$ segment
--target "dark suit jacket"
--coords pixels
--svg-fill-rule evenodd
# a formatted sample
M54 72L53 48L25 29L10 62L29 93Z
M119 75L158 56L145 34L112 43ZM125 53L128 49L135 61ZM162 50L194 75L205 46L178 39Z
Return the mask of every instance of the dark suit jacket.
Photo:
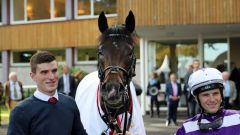
M166 94L168 102L171 102L169 103L173 102L171 98L169 97L172 96L173 96L173 90L171 82L168 82L166 85ZM181 86L180 83L177 82L177 87L178 89L177 96L181 96L182 92Z
M70 91L69 96L73 97L74 98L75 98L76 88L75 82L75 78L73 76L69 75ZM58 87L57 88L58 92L63 93L64 91L64 83L63 76L61 76L58 83Z

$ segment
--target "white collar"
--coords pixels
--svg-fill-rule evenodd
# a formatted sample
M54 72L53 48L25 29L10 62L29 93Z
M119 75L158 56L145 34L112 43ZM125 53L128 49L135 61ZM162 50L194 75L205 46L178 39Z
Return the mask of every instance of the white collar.
M63 76L68 77L70 75L68 74L63 74Z
M56 93L52 96L47 95L37 89L34 93L34 96L39 99L44 101L48 101L50 99L48 98L55 97L58 101L59 99L58 100L58 95L57 91L54 92Z
M17 81L15 82L11 80L10 79L10 84L17 84Z

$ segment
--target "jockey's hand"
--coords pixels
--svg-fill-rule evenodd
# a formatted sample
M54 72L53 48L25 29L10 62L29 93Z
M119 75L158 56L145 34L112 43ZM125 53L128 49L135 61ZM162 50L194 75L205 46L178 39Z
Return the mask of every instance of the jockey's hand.
M126 134L124 135L133 135L133 134L127 131L126 130ZM118 133L114 132L113 135L122 135L122 133Z

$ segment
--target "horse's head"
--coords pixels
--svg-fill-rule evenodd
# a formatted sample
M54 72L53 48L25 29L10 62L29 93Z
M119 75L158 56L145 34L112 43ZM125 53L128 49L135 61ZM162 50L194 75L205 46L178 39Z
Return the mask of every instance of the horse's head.
M136 59L134 53L134 34L133 34L135 26L135 21L133 13L130 11L125 21L125 25L116 26L108 27L107 19L102 11L99 17L98 22L99 29L102 33L100 37L100 44L98 48L98 68L99 76L101 83L100 88L101 104L104 106L102 110L113 113L121 113L127 109L125 109L129 104L129 84L132 78L135 74L135 67Z

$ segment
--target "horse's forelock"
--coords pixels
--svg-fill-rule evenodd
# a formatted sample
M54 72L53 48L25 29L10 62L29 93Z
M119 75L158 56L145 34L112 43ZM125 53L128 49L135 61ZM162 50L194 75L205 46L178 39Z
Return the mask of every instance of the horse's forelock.
M131 44L132 45L136 44L135 43L135 39L136 35L135 33L131 33L124 27L126 26L117 25L115 25L109 28L103 33L102 34L101 36L100 34L99 40L100 44L110 39L110 40L119 41L125 41Z

